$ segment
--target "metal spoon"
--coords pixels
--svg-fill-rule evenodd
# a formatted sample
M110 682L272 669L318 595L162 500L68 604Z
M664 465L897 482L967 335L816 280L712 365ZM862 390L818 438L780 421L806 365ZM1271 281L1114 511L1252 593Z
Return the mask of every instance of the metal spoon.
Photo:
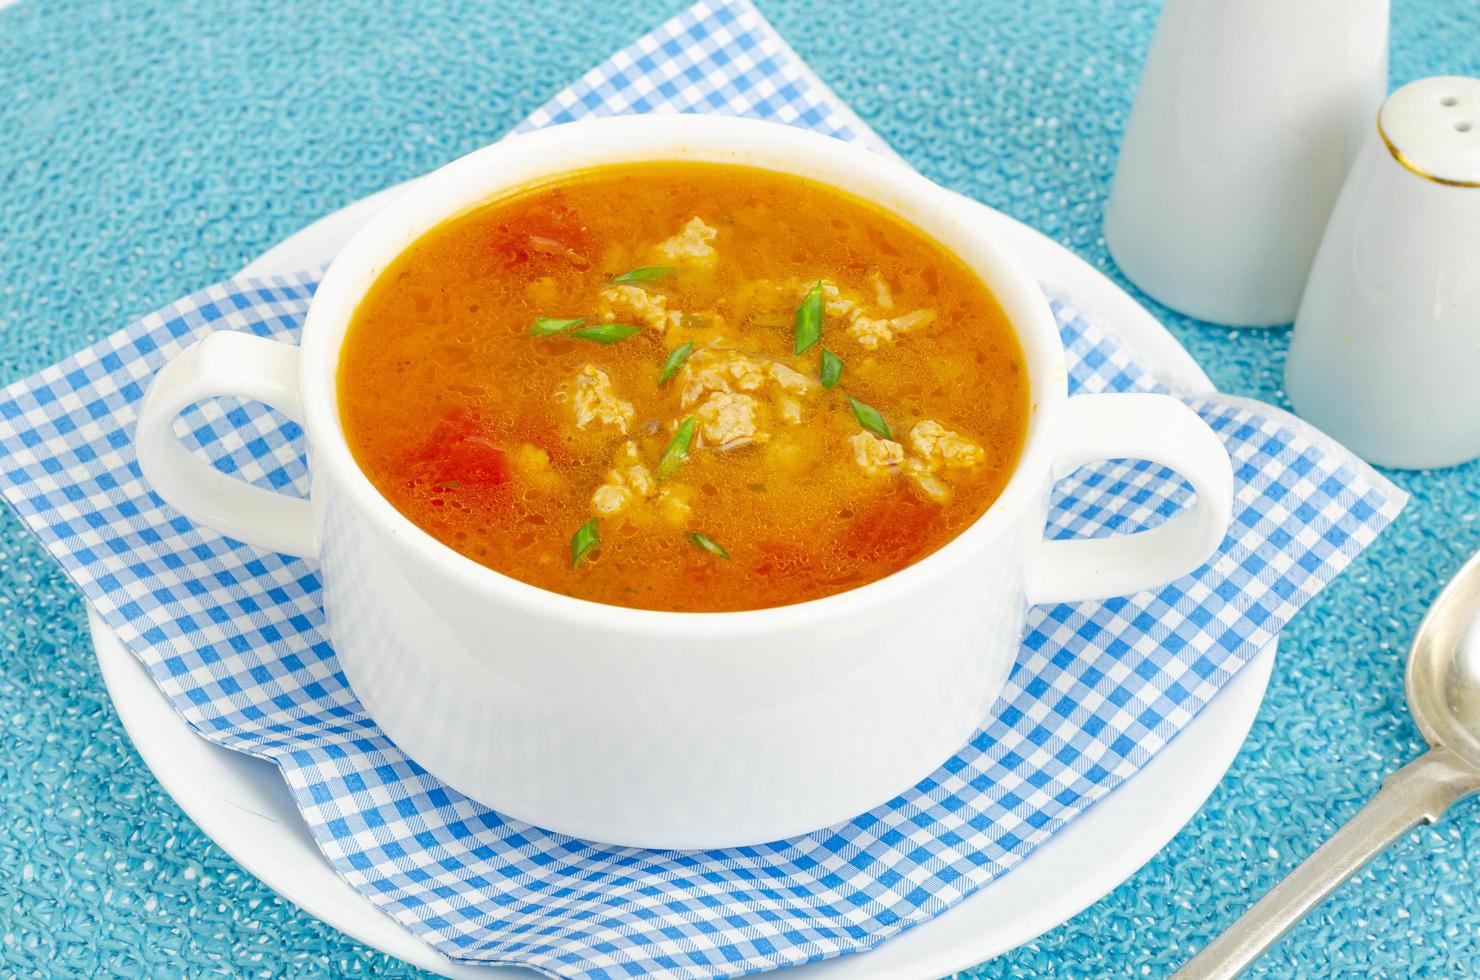
M1436 822L1452 803L1480 790L1480 554L1473 556L1439 595L1420 624L1409 655L1405 684L1411 713L1430 747L1429 752L1387 777L1376 796L1327 841L1220 936L1183 966L1173 979L1235 978L1320 902L1392 842L1417 825Z

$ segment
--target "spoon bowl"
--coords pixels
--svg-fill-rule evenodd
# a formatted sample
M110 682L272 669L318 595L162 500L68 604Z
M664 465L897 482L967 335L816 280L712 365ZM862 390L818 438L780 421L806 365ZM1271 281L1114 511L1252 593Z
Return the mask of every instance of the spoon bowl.
M1409 655L1405 681L1409 708L1416 723L1429 745L1447 747L1471 766L1480 769L1480 553L1472 557L1446 586L1420 623Z

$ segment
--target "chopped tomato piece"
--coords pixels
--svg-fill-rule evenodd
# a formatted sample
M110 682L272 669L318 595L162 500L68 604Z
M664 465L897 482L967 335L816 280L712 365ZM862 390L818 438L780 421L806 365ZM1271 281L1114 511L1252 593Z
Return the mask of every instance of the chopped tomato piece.
M503 264L510 268L533 263L584 271L590 268L597 253L595 236L578 214L558 197L542 202L539 208L526 207L515 209L491 229L490 245Z
M441 489L465 483L482 487L494 487L503 484L510 476L506 451L485 434L483 426L475 414L464 411L456 411L438 423L424 443L409 455L408 462L413 482Z

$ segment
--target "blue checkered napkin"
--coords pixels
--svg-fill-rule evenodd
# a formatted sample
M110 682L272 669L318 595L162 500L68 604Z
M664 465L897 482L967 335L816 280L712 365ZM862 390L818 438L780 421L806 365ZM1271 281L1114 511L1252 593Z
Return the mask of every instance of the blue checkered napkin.
M748 0L702 0L585 74L512 130L515 134L592 116L671 112L716 113L760 118L821 132L894 157L894 151L816 76Z
M669 853L597 846L509 821L444 787L401 754L366 715L343 680L325 631L314 564L257 551L194 527L147 492L130 446L137 407L150 378L168 358L211 329L236 329L293 342L319 275L315 272L278 280L219 283L153 314L70 359L0 392L0 491L152 675L176 709L204 738L277 763L323 853L359 892L442 953L467 962L517 962L561 976L730 976L862 950L938 913L1001 874L1143 765L1326 583L1375 537L1403 505L1400 493L1366 467L1272 408L1217 396L1187 399L1221 436L1236 461L1237 495L1232 533L1210 564L1164 589L1110 601L1034 609L1018 662L1001 702L970 745L912 791L839 827L775 844L710 853ZM695 7L598 69L538 113L531 126L612 109L726 109L801 123L847 138L877 140L817 84L749 5L722 2ZM1154 525L1185 504L1186 487L1151 464L1119 463L1084 470L1062 485L1049 518L1053 535L1099 535ZM297 428L259 406L207 403L189 411L180 423L193 445L222 468L267 487L306 489ZM1054 307L1069 353L1073 391L1165 390L1122 343L1061 300Z

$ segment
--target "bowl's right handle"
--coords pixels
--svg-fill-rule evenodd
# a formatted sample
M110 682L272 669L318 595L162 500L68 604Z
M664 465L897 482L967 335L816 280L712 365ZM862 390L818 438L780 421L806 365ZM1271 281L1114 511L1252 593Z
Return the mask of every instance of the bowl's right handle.
M260 488L228 476L191 452L173 430L176 418L188 406L211 397L232 395L264 402L301 424L303 419L299 388L299 348L235 331L220 331L203 338L177 355L155 376L142 403L134 440L141 472L155 493L193 521L255 546L296 556L313 557L318 553L318 537L311 503L306 499Z
M1165 584L1201 566L1220 546L1230 526L1233 496L1232 466L1227 450L1209 426L1181 401L1167 395L1115 393L1077 396L1067 401L1068 427L1052 472L1056 481L1091 461L1126 458L1149 460L1171 468L1188 481L1196 492L1196 505L1155 528L1131 534L1089 539L1043 540L1030 558L1027 590L1030 603L1062 603L1124 595Z

